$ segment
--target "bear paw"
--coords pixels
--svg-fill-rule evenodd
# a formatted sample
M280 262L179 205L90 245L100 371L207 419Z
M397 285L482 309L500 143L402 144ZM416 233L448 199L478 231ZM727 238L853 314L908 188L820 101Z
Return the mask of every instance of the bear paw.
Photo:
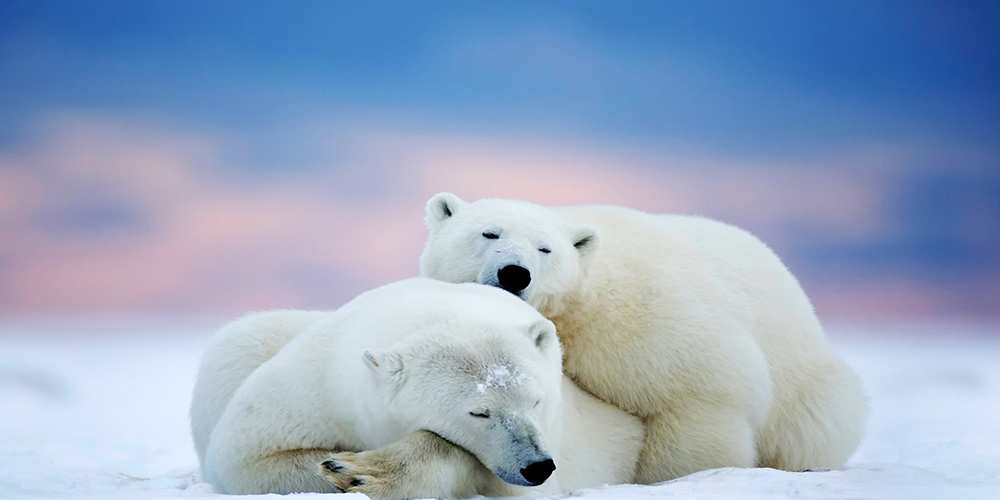
M319 465L319 472L322 477L334 485L341 492L362 493L373 499L382 499L387 500L399 497L392 494L391 477L395 476L387 461L379 459L375 452L344 452L336 453Z

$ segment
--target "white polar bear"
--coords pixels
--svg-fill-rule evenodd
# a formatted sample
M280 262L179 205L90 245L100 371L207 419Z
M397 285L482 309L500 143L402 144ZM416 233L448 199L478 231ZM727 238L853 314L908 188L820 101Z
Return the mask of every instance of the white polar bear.
M228 325L215 336L201 362L191 406L192 431L204 479L224 493L272 493L358 491L380 499L434 496L508 495L533 491L513 487L543 484L541 493L631 481L643 440L641 421L581 391L561 374L561 351L553 324L528 305L499 289L473 284L458 285L419 278L397 282L365 293L333 312L278 311L249 315Z
M654 215L614 206L545 207L521 201L489 199L468 203L447 192L430 198L425 212L430 234L420 260L421 275L452 282L476 282L503 288L531 304L555 323L564 349L564 371L583 389L645 420L646 442L641 453L636 481L652 483L719 466L761 466L792 470L841 467L860 442L867 410L860 380L832 351L811 304L795 278L768 247L746 231L701 217Z

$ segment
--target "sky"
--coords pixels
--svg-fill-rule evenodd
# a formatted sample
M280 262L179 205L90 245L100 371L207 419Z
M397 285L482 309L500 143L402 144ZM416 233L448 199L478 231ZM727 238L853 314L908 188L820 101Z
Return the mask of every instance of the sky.
M331 308L372 286L413 275L425 232L422 221L423 202L436 191L452 191L468 199L499 195L547 203L616 203L655 212L695 213L739 224L767 240L800 278L824 319L995 319L1000 317L1000 90L1000 8L990 2L365 2L60 2L7 0L0 5L0 315L230 314L274 307Z

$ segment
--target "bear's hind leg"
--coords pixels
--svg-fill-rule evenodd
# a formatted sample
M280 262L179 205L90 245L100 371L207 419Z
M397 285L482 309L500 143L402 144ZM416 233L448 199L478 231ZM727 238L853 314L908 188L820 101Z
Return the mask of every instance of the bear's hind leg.
M817 376L806 380L793 390L787 390L775 403L775 407L758 436L758 444L761 466L793 471L832 469L842 467L858 446L863 435L867 411L861 380L846 366L838 362L828 366L818 365L815 371Z
M745 417L735 410L701 407L695 411L690 407L676 412L666 412L647 418L645 443L641 452L636 474L636 481L641 484L650 484L673 479L702 470L723 467L754 467L756 460L753 430Z

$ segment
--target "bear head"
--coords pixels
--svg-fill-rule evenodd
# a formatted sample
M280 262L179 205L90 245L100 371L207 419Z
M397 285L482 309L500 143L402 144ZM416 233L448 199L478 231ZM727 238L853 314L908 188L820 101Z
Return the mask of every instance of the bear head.
M567 222L557 213L545 207L521 201L494 199L466 202L451 193L438 193L427 202L425 219L429 230L428 238L420 260L420 271L422 276L455 283L474 282L501 288L519 297L551 318L559 311L562 297L578 287L588 262L598 243L598 235L592 227Z
M556 468L551 452L558 444L561 373L561 353L554 324L539 316L531 324L514 327L503 326L505 321L496 321L494 326L471 325L456 321L426 325L431 335L414 335L385 351L364 353L364 361L374 377L386 407L395 420L410 428L428 430L467 450L505 482L522 486L535 486L543 483Z

